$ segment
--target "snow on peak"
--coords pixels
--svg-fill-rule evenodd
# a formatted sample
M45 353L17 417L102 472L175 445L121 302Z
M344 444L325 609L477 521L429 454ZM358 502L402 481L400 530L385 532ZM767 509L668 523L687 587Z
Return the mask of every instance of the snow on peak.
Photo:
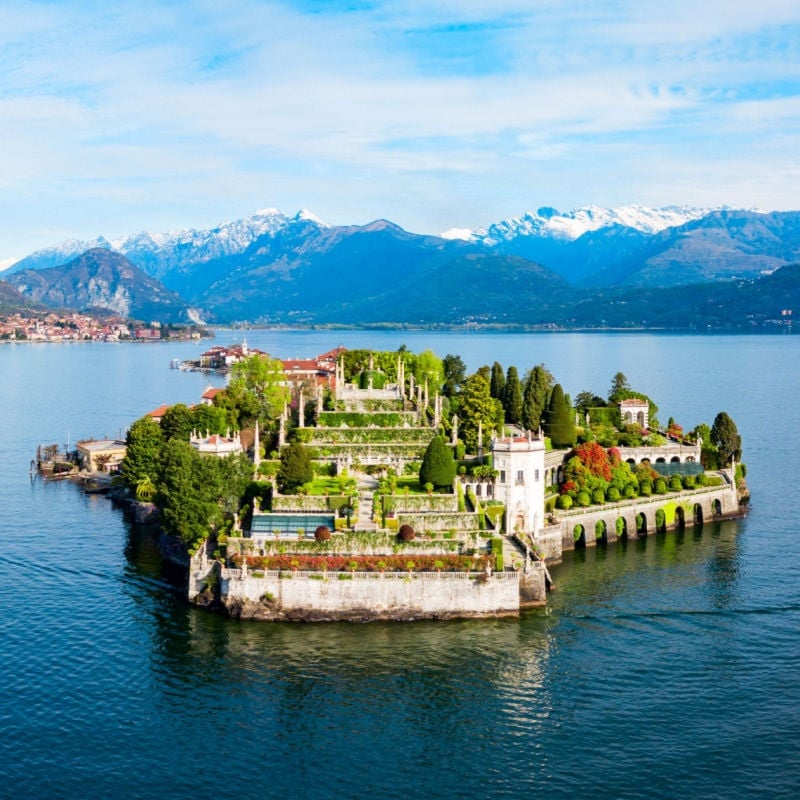
M713 209L682 206L668 206L657 209L634 205L615 208L604 208L593 205L562 213L551 207L540 208L535 212L527 212L521 217L506 219L491 225L484 235L476 231L469 237L491 246L521 236L533 236L566 240L575 240L587 232L617 225L652 234L670 227L678 226L707 215Z
M314 214L314 213L307 209L300 209L293 219L296 221L309 221L315 223L321 227L326 228L330 226Z
M471 241L476 234L485 233L485 231L475 232L468 228L451 228L439 234L441 238L452 240L456 240Z

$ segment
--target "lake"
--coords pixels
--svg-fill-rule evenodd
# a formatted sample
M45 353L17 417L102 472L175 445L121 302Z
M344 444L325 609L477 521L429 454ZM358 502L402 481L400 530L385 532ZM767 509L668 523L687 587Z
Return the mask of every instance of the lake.
M552 571L557 587L547 607L512 620L398 624L275 625L232 621L190 607L171 590L170 576L147 533L130 527L105 497L83 495L74 485L30 482L28 466L38 444L123 434L129 423L162 403L196 402L206 385L224 381L168 368L170 359L196 357L206 344L11 344L0 346L3 411L0 552L0 777L4 796L34 798L113 798L526 797L538 792L550 798L794 798L800 795L800 579L794 540L800 501L797 463L800 338L791 336L712 336L324 331L247 331L248 344L281 357L312 356L338 345L461 354L470 371L495 360L524 370L543 361L572 396L585 388L605 396L617 370L657 402L662 422L672 415L686 430L727 410L742 433L753 507L748 518L570 554ZM241 341L242 332L221 331L218 343Z

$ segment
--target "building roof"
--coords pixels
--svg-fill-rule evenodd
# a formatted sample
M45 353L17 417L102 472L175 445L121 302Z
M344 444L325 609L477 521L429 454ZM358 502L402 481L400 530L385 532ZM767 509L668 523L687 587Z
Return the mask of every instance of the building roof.
M620 401L619 405L625 407L632 407L649 406L648 401L637 398L630 398Z
M213 400L216 395L225 389L214 387L208 387L201 396L201 399L208 400Z
M159 420L164 416L169 407L167 404L163 404L151 411L145 415L154 419Z
M86 452L101 452L109 450L114 450L125 449L127 446L125 441L105 439L103 440L86 440L77 442L76 447Z

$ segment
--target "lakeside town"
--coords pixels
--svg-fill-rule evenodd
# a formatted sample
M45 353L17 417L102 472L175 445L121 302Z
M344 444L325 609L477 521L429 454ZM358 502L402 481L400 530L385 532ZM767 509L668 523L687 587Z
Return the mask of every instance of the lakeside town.
M210 333L205 329L192 326L167 326L155 321L147 324L138 323L119 317L99 317L77 312L58 313L50 312L37 315L26 315L18 312L0 315L0 342L75 342L98 341L106 342L180 340L196 340L209 337Z

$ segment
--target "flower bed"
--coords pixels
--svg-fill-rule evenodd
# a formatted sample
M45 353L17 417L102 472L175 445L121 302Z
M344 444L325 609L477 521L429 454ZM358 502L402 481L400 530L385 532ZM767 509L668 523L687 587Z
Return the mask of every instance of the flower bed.
M483 571L489 563L493 563L492 557L485 555L477 557L450 554L436 555L428 555L342 556L290 555L269 556L235 555L229 560L235 567L240 568L244 562L249 569L258 570L304 571L359 572L406 572L410 571L431 572L450 572Z

